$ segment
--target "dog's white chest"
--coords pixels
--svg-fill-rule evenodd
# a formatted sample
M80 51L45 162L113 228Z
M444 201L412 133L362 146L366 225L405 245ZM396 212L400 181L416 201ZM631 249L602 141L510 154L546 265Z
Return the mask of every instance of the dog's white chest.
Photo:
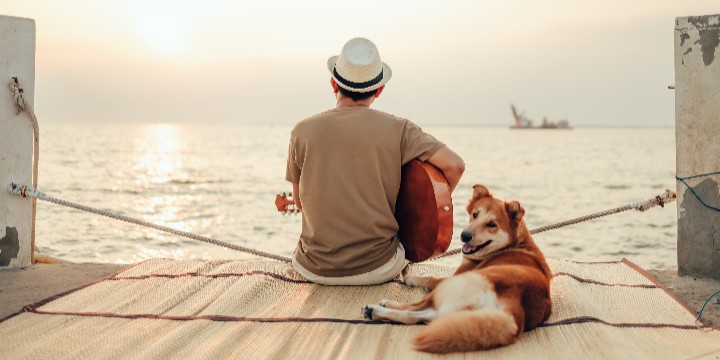
M480 275L475 273L465 273L448 278L439 284L435 292L435 301L439 315L460 310L471 310L487 308L494 309L502 309L503 305L499 302L495 293L486 279Z

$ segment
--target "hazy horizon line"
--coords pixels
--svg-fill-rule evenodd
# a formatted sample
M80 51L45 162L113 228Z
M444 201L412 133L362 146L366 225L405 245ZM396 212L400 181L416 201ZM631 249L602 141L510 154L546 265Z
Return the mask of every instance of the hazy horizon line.
M115 125L167 125L210 126L293 126L298 122L244 122L240 123L226 122L197 122L175 121L130 121L126 122L118 121L101 122L95 123L91 121L84 121L56 121L44 123L40 123L40 128L44 125L106 125L110 126ZM556 129L550 128L546 129L540 128L520 129L515 130L562 130L587 129L670 129L676 127L673 125L654 125L632 124L623 125L617 124L586 124L581 125L572 125L572 129ZM414 122L422 127L465 127L488 128L503 128L512 129L510 124L501 124L497 123L485 124L451 123L426 123Z

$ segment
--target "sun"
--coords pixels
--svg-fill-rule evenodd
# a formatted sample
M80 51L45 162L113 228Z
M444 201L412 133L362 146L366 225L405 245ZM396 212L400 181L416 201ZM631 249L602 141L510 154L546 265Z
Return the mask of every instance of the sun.
M175 14L164 12L145 12L136 18L135 28L145 45L155 52L166 55L177 55L185 52L188 46L189 31L189 27L186 21L181 17Z

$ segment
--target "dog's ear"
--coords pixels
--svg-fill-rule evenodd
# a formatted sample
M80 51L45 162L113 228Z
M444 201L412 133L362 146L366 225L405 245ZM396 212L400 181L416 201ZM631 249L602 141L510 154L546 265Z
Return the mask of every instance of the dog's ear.
M477 184L473 186L473 192L472 201L477 200L481 198L487 197L491 197L492 196L489 191L485 186L478 184Z
M505 203L506 210L511 221L512 221L516 224L520 223L524 215L525 211L518 201L514 200Z

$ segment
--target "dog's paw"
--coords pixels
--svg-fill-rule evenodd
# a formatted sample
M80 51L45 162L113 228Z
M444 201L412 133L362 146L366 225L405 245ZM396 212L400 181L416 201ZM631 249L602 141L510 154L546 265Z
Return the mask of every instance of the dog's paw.
M387 310L383 306L376 304L369 304L364 307L362 311L363 317L369 320L378 321L383 319L382 314Z
M409 276L405 277L405 283L409 286L417 287L422 285L422 278L418 276L412 275L407 275Z
M381 299L378 303L379 306L383 307L387 307L387 304L390 302L392 302L392 300L386 299Z
M362 314L365 319L374 320L372 319L373 311L373 307L370 305L365 305L362 310Z

